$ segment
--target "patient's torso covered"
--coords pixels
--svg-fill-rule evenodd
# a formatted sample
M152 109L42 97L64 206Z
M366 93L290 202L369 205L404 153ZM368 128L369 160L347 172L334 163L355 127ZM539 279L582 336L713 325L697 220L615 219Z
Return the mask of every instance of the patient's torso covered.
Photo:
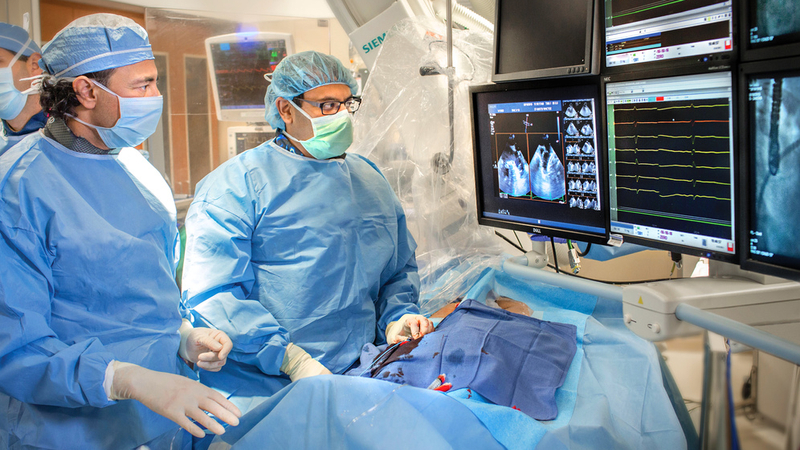
M548 322L490 307L473 300L466 300L441 322L436 331L418 339L407 342L381 354L379 359L372 361L380 350L369 344L362 351L361 366L349 373L425 388L429 386L440 374L444 374L447 383L452 383L452 389L470 388L495 404L513 407L538 420L553 420L558 414L555 398L555 390L562 385L576 351L576 326L569 324Z

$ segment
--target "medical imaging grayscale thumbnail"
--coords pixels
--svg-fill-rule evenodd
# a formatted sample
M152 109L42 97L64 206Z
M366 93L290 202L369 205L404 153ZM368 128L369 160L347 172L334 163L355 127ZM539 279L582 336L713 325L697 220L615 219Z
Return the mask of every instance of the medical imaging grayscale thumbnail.
M800 258L800 248L797 244L797 228L800 223L800 196L797 191L800 184L800 74L791 77L781 78L761 78L750 81L749 97L756 121L751 125L751 141L755 151L755 222L750 228L760 233L755 246L750 248L763 255L775 254L790 258Z
M499 187L500 191L514 197L518 197L526 195L530 192L530 182L529 165L527 161L527 139L525 134L510 134L505 140L503 135L498 135L498 145L502 150L497 162L498 177Z

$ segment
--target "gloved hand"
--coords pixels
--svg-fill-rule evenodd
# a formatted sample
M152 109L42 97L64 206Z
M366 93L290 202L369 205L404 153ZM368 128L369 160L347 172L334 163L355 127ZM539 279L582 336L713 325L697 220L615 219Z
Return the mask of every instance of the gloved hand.
M173 421L196 437L201 438L205 436L204 431L189 419L193 419L213 433L219 435L224 433L224 427L204 412L208 412L230 425L235 426L239 424L240 410L220 393L198 382L182 376L168 373L153 371L137 365L113 360L113 369L112 382L109 391L109 399L113 400L136 399L153 411Z
M320 363L312 358L307 352L300 347L293 344L289 343L286 350L280 370L288 375L293 382L303 378L319 375L330 374L332 373Z
M392 344L413 338L415 339L434 331L435 327L431 321L423 315L415 314L405 314L397 321L389 323L386 330L386 339L387 343Z
M196 365L205 370L215 372L219 371L226 363L226 359L232 348L232 341L224 331L203 327L193 328L185 318L179 331L181 336L179 351L179 355L185 360Z

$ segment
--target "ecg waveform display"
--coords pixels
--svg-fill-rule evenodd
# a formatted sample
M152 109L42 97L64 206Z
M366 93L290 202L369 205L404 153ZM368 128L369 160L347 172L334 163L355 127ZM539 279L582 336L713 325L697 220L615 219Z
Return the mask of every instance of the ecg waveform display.
M663 101L613 105L613 122L615 153L616 190L619 221L702 235L731 239L731 192L730 101L726 98L685 101Z
M286 44L282 39L273 41L263 41L211 44L211 50L220 106L223 109L264 108L264 96L269 83L263 75L272 73L277 65L287 55Z
M606 0L607 8L607 19L611 19L611 25L616 26L670 15L680 13L715 4L722 3L718 0L663 0L659 1L645 0Z

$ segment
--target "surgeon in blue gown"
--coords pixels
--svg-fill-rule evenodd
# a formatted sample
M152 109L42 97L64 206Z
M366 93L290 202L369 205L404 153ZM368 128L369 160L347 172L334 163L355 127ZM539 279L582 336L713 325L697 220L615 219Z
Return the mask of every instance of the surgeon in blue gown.
M377 167L361 155L345 153L353 139L351 114L358 109L357 86L349 71L335 57L311 51L288 56L276 67L266 94L266 119L278 132L277 137L228 161L200 182L186 218L187 241L183 275L183 294L197 323L224 330L234 342L227 365L218 373L201 373L201 381L227 394L243 413L294 380L314 375L343 372L357 361L363 344L378 341L396 342L433 331L433 324L420 313L417 305L419 286L414 241L407 228L406 217L394 192Z
M41 51L36 43L32 41L27 31L20 27L6 23L0 22L0 119L2 119L2 137L0 137L0 155L28 135L36 132L46 124L46 118L39 104L39 94L31 89L32 78L42 74L42 70L38 64L41 57Z
M47 72L41 91L42 104L50 119L44 128L0 155L0 413L0 449L43 448L131 449L146 444L152 449L188 447L192 439L181 427L201 438L205 434L191 419L219 434L225 430L204 411L232 425L238 424L238 409L217 392L197 382L195 369L220 370L233 343L221 331L194 327L180 315L180 293L175 281L177 229L176 212L170 189L158 173L133 147L141 143L155 130L163 105L156 84L157 73L146 31L129 19L105 13L79 18L57 34L42 51L42 66Z

